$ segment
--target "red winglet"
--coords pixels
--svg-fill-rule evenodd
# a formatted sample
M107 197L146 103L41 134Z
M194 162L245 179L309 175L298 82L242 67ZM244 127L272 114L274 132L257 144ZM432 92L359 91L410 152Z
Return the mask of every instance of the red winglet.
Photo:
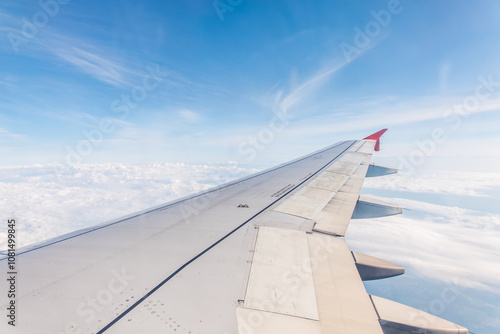
M380 138L387 130L388 129L383 129L363 139L366 140L376 140L376 144L374 149L375 151L379 151L380 149Z

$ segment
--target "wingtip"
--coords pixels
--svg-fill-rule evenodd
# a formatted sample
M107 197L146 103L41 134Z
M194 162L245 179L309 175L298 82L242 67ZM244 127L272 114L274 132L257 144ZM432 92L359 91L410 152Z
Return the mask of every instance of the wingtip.
M379 140L380 138L388 129L386 128L387 129L383 129L363 139L366 140Z
M387 131L387 127L386 129L383 129L363 139L366 140L376 140L376 143L374 149L375 151L379 151L380 149L380 137Z

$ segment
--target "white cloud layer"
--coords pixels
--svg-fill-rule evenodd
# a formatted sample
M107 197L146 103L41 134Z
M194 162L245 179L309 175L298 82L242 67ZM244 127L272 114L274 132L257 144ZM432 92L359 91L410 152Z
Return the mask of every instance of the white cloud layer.
M194 165L169 163L136 165L130 164L109 163L76 166L70 169L58 179L50 166L0 167L0 210L7 215L19 220L18 246L27 245L163 203L252 173L257 170L230 164ZM487 291L494 291L500 289L500 215L492 213L485 213L456 205L434 203L430 201L398 198L390 198L385 201L396 203L412 210L402 216L352 221L347 238L351 249L399 263L418 275L449 282L457 281L460 286ZM396 190L410 193L457 195L478 202L488 197L487 189L500 186L499 175L484 173L422 172L409 177L388 177L367 179L365 190L375 192L379 190ZM5 230L0 230L0 249L5 247Z
M463 287L498 293L500 286L498 279L500 275L500 214L475 210L484 201L495 202L496 191L500 190L500 175L491 173L473 173L442 171L423 171L410 176L395 176L365 179L364 193L376 193L381 190L384 195L386 190L397 191L397 197L391 198L375 196L387 202L399 205L409 210L402 215L375 219L354 220L350 223L347 240L353 249L403 265L414 275L459 285ZM401 198L405 193L410 197L417 195L418 200Z
M251 173L256 170L244 168L234 164L214 165L188 165L179 163L146 164L142 165L110 163L106 164L92 164L75 166L57 177L51 166L0 167L0 209L3 214L17 219L19 223L18 247L27 245L141 210L224 183ZM0 231L0 249L5 248L6 237L3 225Z
M462 209L457 209L432 205L426 206L419 203L412 209L435 211L434 215L428 215L423 219L401 216L395 217L379 218L375 220L356 220L351 222L347 238L350 248L400 264L418 276L422 276L471 288L498 292L500 288L498 278L500 274L500 221L499 215L483 215L465 210L465 214L461 214Z
M394 190L418 193L459 195L476 196L487 196L485 192L496 187L500 187L500 174L496 173L480 173L452 171L418 171L413 175L403 175L399 174L378 178L367 178L363 184L364 189L377 189Z

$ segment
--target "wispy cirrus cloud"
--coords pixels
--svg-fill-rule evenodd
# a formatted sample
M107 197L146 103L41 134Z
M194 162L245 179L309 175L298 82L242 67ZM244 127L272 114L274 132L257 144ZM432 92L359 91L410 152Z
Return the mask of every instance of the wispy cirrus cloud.
M186 121L193 123L199 122L201 120L201 116L197 113L191 110L187 109L183 109L178 111L177 110L177 115Z
M109 57L102 56L95 52L91 52L78 47L66 45L67 46L52 48L48 50L62 60L74 66L82 72L100 81L116 86L121 86L126 85L128 81L125 75L129 73L129 71L126 67L116 61L112 61Z
M4 139L9 140L16 140L21 139L25 137L25 135L12 132L6 129L2 128L0 128L0 140Z
M341 127L335 129L336 133L352 132L366 129L370 129L399 126L435 120L441 121L444 126L451 126L452 118L445 120L446 115L450 117L457 114L450 114L449 111L463 98L454 96L446 97L423 97L411 100L406 97L386 96L368 96L351 101L343 101L331 106L332 112L310 120L306 119L302 123L301 128L291 129L294 135L308 136L315 135L326 135L332 133L332 124L342 123ZM465 114L472 115L500 110L500 98L494 97L481 103L478 108Z
M42 37L37 40L38 47L49 55L56 58L54 60L63 62L70 65L78 71L104 83L121 88L130 86L137 83L133 80L144 75L146 64L139 64L130 61L119 54L119 49L112 49L101 43L91 43L83 37L75 36L47 29ZM141 68L141 65L145 67Z
M286 93L282 90L277 92L272 99L273 103L273 110L286 111L293 106L298 104L310 96L316 91L329 79L336 73L349 64L362 56L377 45L380 41L372 43L369 47L364 48L350 59L343 58L326 62L329 64L312 73L303 80L299 81L294 78L289 82L289 86L292 87L289 92Z
M26 37L20 29L25 24L20 17L10 14L4 13L0 14L1 22L0 31L5 33L7 43L3 46L7 50L11 52L15 49L23 55L42 59L48 55L55 56L57 61L61 61L71 65L80 72L100 81L115 86L120 87L127 86L130 81L132 75L138 75L138 71L135 70L135 66L119 55L106 48L98 43L91 44L81 37L73 36L66 32L61 32L52 28L50 24L36 30L36 32ZM20 44L15 46L11 45L11 35L17 36L15 42Z
M322 57L316 60L316 64L325 64L301 77L300 78L293 67L290 71L289 80L278 82L263 94L255 94L253 100L268 109L275 111L286 112L312 96L336 73L356 60L364 55L379 44L386 36L386 34L371 43L348 59L345 57L338 56L334 59ZM277 43L272 47L279 48L284 45L293 44L297 38L312 31L313 30L304 30Z

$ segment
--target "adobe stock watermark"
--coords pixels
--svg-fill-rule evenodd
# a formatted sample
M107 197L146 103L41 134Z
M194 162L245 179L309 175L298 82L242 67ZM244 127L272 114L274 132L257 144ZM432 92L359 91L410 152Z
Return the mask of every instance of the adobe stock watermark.
M59 162L53 162L53 168L58 178L65 173L65 167L69 167L83 163L86 158L93 153L95 149L103 143L106 135L110 135L116 128L119 123L127 118L132 110L137 109L140 103L144 101L153 90L157 89L169 74L169 72L162 70L160 66L156 65L155 67L149 66L146 67L147 74L144 75L140 84L133 87L128 93L124 93L118 98L112 101L110 105L110 110L114 113L114 117L100 119L95 121L94 127L87 129L83 129L81 133L83 138L74 145L66 145L65 150L65 158L63 163Z
M416 148L406 157L400 157L399 174L408 176L412 174L427 161L428 158L435 154L437 148L448 140L450 132L459 130L463 126L463 122L472 114L477 112L482 102L490 98L493 94L500 93L500 81L494 81L491 74L486 78L481 75L478 79L479 83L476 87L473 94L466 96L461 103L453 105L452 107L445 110L442 117L444 124L431 130L429 138L417 141L415 144Z
M98 313L102 311L113 303L117 295L121 294L125 289L135 278L135 277L128 274L124 268L119 271L113 270L110 271L110 277L105 287L104 287L91 296L88 296L76 306L75 313L79 316L79 320L75 319L66 323L63 331L59 331L58 334L84 334L82 327L79 323L92 323L96 318Z
M212 4L216 12L219 17L220 21L224 21L226 13L230 12L229 13L233 12L236 7L242 4L243 0L213 0Z
M350 61L357 55L361 53L365 49L371 46L374 42L381 34L387 26L391 23L393 16L400 14L404 8L402 5L400 0L389 0L385 9L377 11L372 10L370 13L373 19L366 23L363 29L359 28L358 26L354 27L355 34L353 40L353 44L342 42L339 46L345 58Z
M256 136L249 136L238 145L238 153L246 158L249 163L257 157L257 153L266 149L267 146L274 140L275 136L285 130L285 129L295 117L294 115L287 112L287 110L281 110L274 113L275 116L269 121L268 125L264 127L258 132Z
M24 17L21 18L22 23L20 29L15 32L11 31L7 33L7 37L15 53L19 52L21 46L28 44L30 40L34 38L39 34L40 30L46 27L53 18L59 14L61 6L68 4L71 0L41 0L37 2L41 10L36 11L30 18Z

